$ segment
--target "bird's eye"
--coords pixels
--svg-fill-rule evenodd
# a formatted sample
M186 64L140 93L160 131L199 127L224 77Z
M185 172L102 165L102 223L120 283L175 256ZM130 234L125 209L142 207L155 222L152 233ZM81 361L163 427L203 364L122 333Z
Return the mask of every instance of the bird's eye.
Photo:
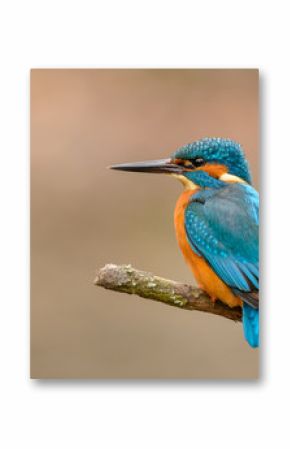
M205 164L205 160L204 159L200 157L196 157L196 158L184 161L184 165L189 168L192 167L199 167Z
M205 164L205 160L204 159L200 157L195 157L197 158L193 159L193 161L192 161L194 166L197 167L199 167Z

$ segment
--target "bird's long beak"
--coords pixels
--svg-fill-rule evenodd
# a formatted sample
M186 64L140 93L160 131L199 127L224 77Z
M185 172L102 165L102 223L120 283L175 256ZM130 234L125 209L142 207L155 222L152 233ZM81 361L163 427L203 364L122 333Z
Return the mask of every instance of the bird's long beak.
M110 166L111 169L125 171L135 172L158 173L163 173L172 174L170 173L181 174L182 172L182 167L176 164L170 159L163 159L159 160L154 160L141 162L129 163L119 164Z

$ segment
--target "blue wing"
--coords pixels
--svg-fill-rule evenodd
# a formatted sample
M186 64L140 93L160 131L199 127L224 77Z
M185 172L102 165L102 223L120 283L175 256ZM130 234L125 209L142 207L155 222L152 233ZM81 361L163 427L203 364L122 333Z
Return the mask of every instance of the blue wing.
M217 190L211 189L203 190L192 196L191 200L185 212L185 224L188 240L194 251L205 258L217 275L228 285L230 289L244 301L253 307L258 309L259 271L259 200L258 193L249 185L235 183Z

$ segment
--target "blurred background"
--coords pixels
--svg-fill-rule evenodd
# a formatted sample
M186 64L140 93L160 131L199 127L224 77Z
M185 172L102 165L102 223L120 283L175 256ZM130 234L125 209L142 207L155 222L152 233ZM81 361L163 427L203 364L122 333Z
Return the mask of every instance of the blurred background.
M186 378L209 379L253 379L259 375L259 353L245 344L241 325L222 318L201 313L180 310L133 296L106 291L93 285L96 270L107 263L130 263L137 268L179 281L193 283L192 275L184 261L176 242L173 221L174 204L182 190L181 184L168 176L113 172L105 167L114 163L167 157L179 146L202 137L229 137L241 143L252 168L254 185L258 189L259 103L259 76L257 70L112 70L94 69L84 70L36 69L31 71L31 378Z

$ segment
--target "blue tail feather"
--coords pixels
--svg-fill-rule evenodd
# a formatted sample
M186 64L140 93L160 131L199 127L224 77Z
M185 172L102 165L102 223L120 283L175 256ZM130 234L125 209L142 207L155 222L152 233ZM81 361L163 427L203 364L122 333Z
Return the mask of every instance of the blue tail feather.
M252 307L245 303L243 305L243 324L244 334L245 338L251 347L255 348L259 346L259 310Z

